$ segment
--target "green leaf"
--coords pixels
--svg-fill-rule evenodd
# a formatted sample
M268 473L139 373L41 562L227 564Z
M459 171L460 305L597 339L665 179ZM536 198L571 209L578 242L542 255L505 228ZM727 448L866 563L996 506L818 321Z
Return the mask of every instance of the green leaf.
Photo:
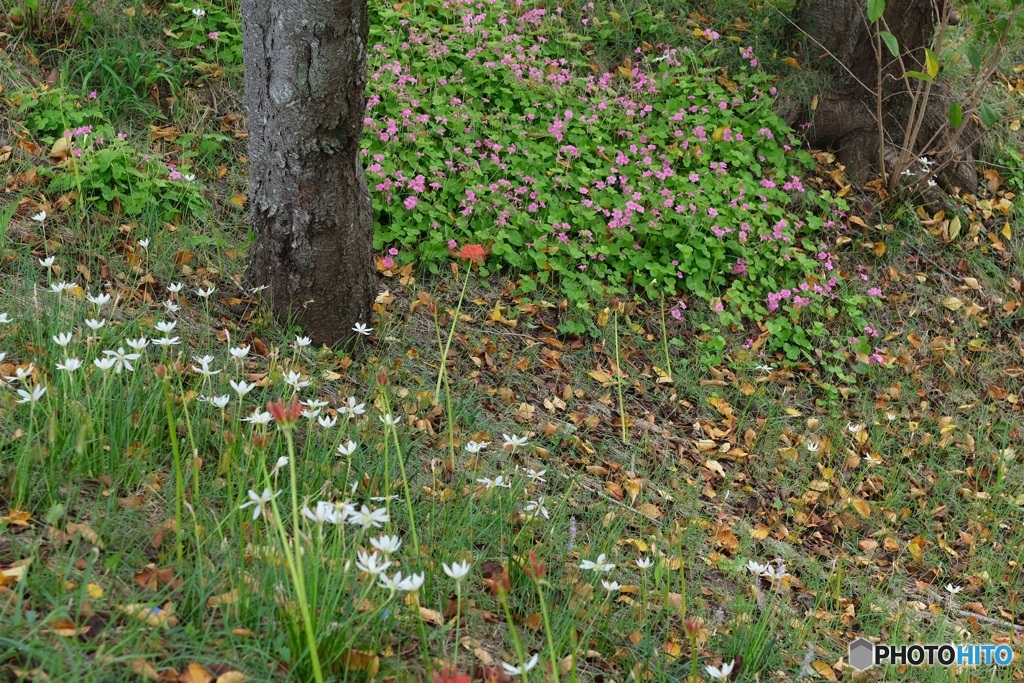
M899 46L897 38L890 32L886 31L879 32L879 34L892 55L895 57L899 57Z
M982 122L986 127L990 127L994 126L997 120L997 115L994 109L987 103L982 103L980 107L980 117Z
M950 106L947 115L948 120L953 129L957 129L961 126L963 118L963 114L961 106L957 102L953 102Z
M885 10L885 0L868 0L867 9L868 18L870 23L875 23L881 18Z
M906 77L922 80L931 83L934 79L929 75L920 71L910 70L905 73Z
M939 69L939 65L938 60L934 52L928 48L925 48L926 62L926 70L929 76L934 78L938 75Z
M967 48L967 58L974 69L979 69L981 64L982 58L981 52L974 44Z

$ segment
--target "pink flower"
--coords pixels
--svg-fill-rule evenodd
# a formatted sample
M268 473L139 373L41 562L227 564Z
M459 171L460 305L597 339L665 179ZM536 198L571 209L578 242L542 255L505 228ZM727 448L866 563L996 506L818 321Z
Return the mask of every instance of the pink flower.
M88 96L88 99L92 100L97 98L98 96L98 92L96 91L91 91Z
M208 33L208 37L212 40L218 40L219 38L219 33L215 31L213 31Z
M178 180L182 178L182 174L178 171L174 170L170 172L169 177L172 180Z
M419 200L414 196L410 196L403 203L406 209L412 211L417 205Z
M457 241L455 239L451 239L448 243L448 248L452 250L453 250L457 249L458 245Z
M882 296L882 292L880 288L877 287L873 287L868 290L869 295L878 297Z

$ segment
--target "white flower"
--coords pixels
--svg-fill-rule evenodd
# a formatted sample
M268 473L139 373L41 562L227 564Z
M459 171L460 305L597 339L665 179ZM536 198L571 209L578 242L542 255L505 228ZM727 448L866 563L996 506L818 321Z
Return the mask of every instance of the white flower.
M39 259L39 264L45 268L49 268L53 266L55 262L55 256L51 255L45 259Z
M168 312L174 313L180 310L180 307L171 300L169 299L165 301L164 300L163 305Z
M619 583L615 581L610 581L602 579L601 582L602 585L607 591L612 592L618 591L621 587Z
M308 346L313 342L309 337L301 336L297 336L294 343L297 348L303 348Z
M241 359L245 358L248 354L250 350L249 344L244 346L230 349L230 353L233 357L237 359Z
M106 325L106 321L102 319L101 320L93 319L86 319L85 323L88 327L94 331L96 331L102 328Z
M365 413L365 404L361 403L357 403L356 397L348 397L343 405L338 410L339 413L351 416L354 415L361 415Z
M64 333L61 333L52 337L53 341L59 346L63 348L67 346L70 342L72 338L72 333L68 332Z
M31 216L31 220L42 223L47 217L46 211L40 211L40 212Z
M378 581L378 585L393 592L399 590L401 582L403 578L402 574L399 570L394 576L389 578L386 574L380 574Z
M338 454L346 457L352 455L357 447L357 443L353 441L349 440L341 445L340 443L336 450Z
M86 299L90 302L98 306L101 306L109 302L111 298L109 294L101 293L100 295L94 296L87 294Z
M58 282L51 284L50 288L53 293L60 293L73 288L77 285L62 280Z
M394 416L390 413L386 413L386 414L379 416L380 421L385 425L394 427L400 424L401 416Z
M9 316L9 314L5 312L0 313L0 324L8 324L14 321Z
M118 361L114 358L109 357L100 358L94 359L93 364L100 370L105 372L113 367Z
M133 372L134 368L130 361L139 359L142 355L137 353L126 353L122 346L115 351L109 350L104 350L103 354L114 359L115 363L115 372L119 373L124 369Z
M487 478L482 478L475 480L479 483L484 484L485 488L488 490L498 487L511 488L511 483L506 481L503 475L500 475L493 479Z
M863 424L848 423L846 427L848 431L855 434L859 432L864 428Z
M203 288L198 288L200 289L195 290L195 294L201 298L205 299L211 296L214 291L215 291L215 287L211 287L207 289Z
M280 456L277 460L274 467L270 472L270 476L275 476L280 470L287 466L289 462L289 458L286 456Z
M254 521L264 513L265 506L270 503L272 499L280 495L284 491L280 491L276 494L273 494L270 488L266 487L262 494L258 494L253 490L249 490L248 495L250 500L240 506L240 510L250 506L254 506L253 517Z
M772 366L767 364L758 365L754 368L763 372L770 373L775 369Z
M17 394L23 398L16 403L21 404L38 402L46 392L46 387L38 384L32 388L31 392L24 389L18 389Z
M747 569L752 573L759 576L763 574L768 570L769 566L768 564L760 564L753 560L750 560L746 565Z
M769 566L766 569L761 575L773 583L781 582L785 577L789 576L785 569L784 564L780 563L777 568Z
M329 501L319 501L316 506L315 510L310 510L307 504L302 508L301 513L309 519L318 524L328 523L337 525L344 522L344 516L340 514L338 507L333 503Z
M206 13L204 9L199 8L195 8L191 10L192 14L196 17L200 17L205 16Z
M964 589L960 586L955 586L952 584L947 584L945 587L946 591L950 593L952 597L961 592Z
M651 558L645 556L641 558L636 558L635 563L639 569L644 570L648 569L652 566L653 562Z
M520 468L532 482L547 482L542 476L546 473L546 469L539 470L535 470L530 468Z
M418 590L423 585L425 577L424 573L412 574L399 582L398 588L403 591L410 592Z
M396 535L391 536L385 535L376 538L372 538L370 542L373 547L385 555L389 556L397 552L401 546L402 542L400 538Z
M254 384L247 384L244 380L237 382L233 380L229 380L230 387L237 393L240 398L252 391L257 386Z
M195 181L197 175L193 174L183 174L182 176L183 180L187 182L191 182Z
M888 421L894 421L898 416L897 414L889 412L886 413Z
M213 361L214 357L210 355L205 355L202 357L193 357L199 363L201 367L191 366L192 370L208 378L221 372L221 370L214 371L209 368L209 363Z
M512 449L516 448L516 447L525 445L528 441L526 437L516 435L502 434L504 441L503 448Z
M34 364L30 362L27 367L23 368L19 367L15 369L15 376L8 376L4 378L9 381L18 381L25 382L26 379L30 378L34 369Z
M930 187L935 187L937 186L937 182L933 179L929 179L926 184Z
M362 335L367 336L371 334L373 328L367 326L362 323L356 323L352 330L357 333Z
M177 321L161 321L156 323L154 327L159 331L165 334L168 334L174 330L177 324Z
M56 364L56 368L70 373L82 367L83 364L81 360L77 358L67 358L63 364L59 363Z
M273 418L269 412L260 412L259 409L255 409L251 415L245 418L242 418L242 421L249 422L254 424L265 425L269 424Z
M303 410L301 413L302 416L310 420L317 418L322 409L318 408L312 411L308 410Z
M153 344L160 346L168 347L172 345L180 344L180 337L165 337L153 340Z
M371 575L375 576L380 574L392 565L391 560L386 560L380 555L376 553L370 554L360 548L357 553L357 558L356 566L359 570Z
M733 671L735 664L735 659L726 664L724 662L720 668L709 665L705 667L710 677L716 680L727 680Z
M469 453L474 454L478 453L486 448L491 442L485 442L477 443L476 441L470 440L465 446L465 450Z
M524 663L521 667L512 665L505 662L501 662L502 667L507 675L512 676L517 676L530 671L538 664L539 658L539 653L535 653L531 658Z
M817 452L821 446L816 442L812 441L808 441L806 445L806 449L810 452Z
M249 290L251 294L257 294L269 288L267 285L261 285L254 287Z
M327 406L330 402L323 400L311 399L304 402L299 402L304 405L311 408L317 409L321 409Z
M144 250L148 249L149 243L150 245L150 240L148 239L142 239L138 241L139 246L141 246Z
M449 565L444 563L442 565L444 573L458 582L462 580L468 573L471 567L470 563L464 560L463 561Z
M547 509L543 505L544 497L540 497L537 501L529 501L524 507L524 512L526 512L529 517L536 517L538 514L546 519L550 519L550 515Z
M617 565L607 562L607 558L605 553L601 553L598 557L596 561L585 560L578 566L582 569L587 570L592 570L600 572L607 572L614 568Z
M296 392L310 384L310 381L302 381L300 373L293 371L289 371L283 378L284 382L293 388Z
M379 508L371 511L364 503L358 511L354 510L349 516L349 523L355 525L361 526L365 529L372 527L377 528L381 527L391 519L386 508Z
M174 283L170 284L167 288L170 293L176 293L180 292L183 288L185 284L178 282L180 283Z
M326 429L332 428L336 425L337 421L337 417L335 416L322 415L317 418L317 421L320 426Z
M147 338L143 336L138 339L127 339L126 343L129 347L138 352L144 350L148 346L150 342Z
M224 409L228 404L230 400L230 395L221 395L219 396L207 397L206 400L212 405L220 409Z

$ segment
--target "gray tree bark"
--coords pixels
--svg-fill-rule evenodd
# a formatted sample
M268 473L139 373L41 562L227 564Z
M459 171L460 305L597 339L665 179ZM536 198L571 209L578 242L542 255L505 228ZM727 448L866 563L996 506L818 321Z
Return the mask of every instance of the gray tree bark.
M246 110L248 119L251 220L258 239L249 261L248 278L254 284L266 285L276 316L297 322L316 343L336 344L350 339L355 322L368 323L375 291L372 257L373 215L369 192L359 154L365 103L368 21L366 0L242 0Z
M804 34L805 64L815 64L832 54L831 68L836 86L834 91L821 94L817 110L805 113L813 125L807 130L811 144L833 148L853 179L863 182L879 175L879 137L876 111L879 77L872 28L868 25L864 2L860 0L806 0L798 10L797 23ZM931 44L944 0L887 0L884 18L898 41L906 69L925 71L924 47ZM883 46L884 68L882 72L883 126L887 139L885 154L886 172L890 171L904 143L911 105L898 63ZM940 183L952 190L975 191L978 181L975 160L981 130L973 121L965 120L966 129L951 152L948 169L939 176ZM947 111L955 96L941 80L933 85L921 130L916 141L915 157L931 153L951 139L952 131L947 121ZM930 149L923 148L924 143L935 140Z

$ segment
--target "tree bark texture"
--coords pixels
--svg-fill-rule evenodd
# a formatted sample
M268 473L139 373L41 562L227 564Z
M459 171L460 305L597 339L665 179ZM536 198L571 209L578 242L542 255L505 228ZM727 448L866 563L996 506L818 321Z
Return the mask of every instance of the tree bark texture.
M868 25L864 0L808 0L798 11L797 22L804 35L805 64L817 64L830 53L836 59L831 64L836 89L820 96L817 109L809 114L812 125L807 131L812 145L833 148L852 179L863 182L879 175L879 136L876 112L879 78L873 27ZM930 0L887 0L884 17L889 29L898 40L905 69L926 72L924 46L931 46L942 7ZM885 153L886 172L890 172L907 140L911 98L906 89L900 64L883 45L881 49L884 67L882 71L883 125L886 136ZM941 80L941 75L932 86L922 126L915 143L914 157L932 153L945 147L953 132L947 121L947 110L956 97ZM951 165L939 177L940 183L950 189L973 192L979 180L974 163L980 131L974 122L965 117L965 129L950 155ZM934 135L934 140L928 148L923 148ZM910 79L912 87L920 82Z
M248 276L251 282L265 285L277 317L296 321L316 343L335 344L350 338L355 322L368 323L375 291L372 263L373 209L359 153L365 104L366 54L369 27L366 0L242 0L246 107L248 122L251 220L258 239L250 258Z

